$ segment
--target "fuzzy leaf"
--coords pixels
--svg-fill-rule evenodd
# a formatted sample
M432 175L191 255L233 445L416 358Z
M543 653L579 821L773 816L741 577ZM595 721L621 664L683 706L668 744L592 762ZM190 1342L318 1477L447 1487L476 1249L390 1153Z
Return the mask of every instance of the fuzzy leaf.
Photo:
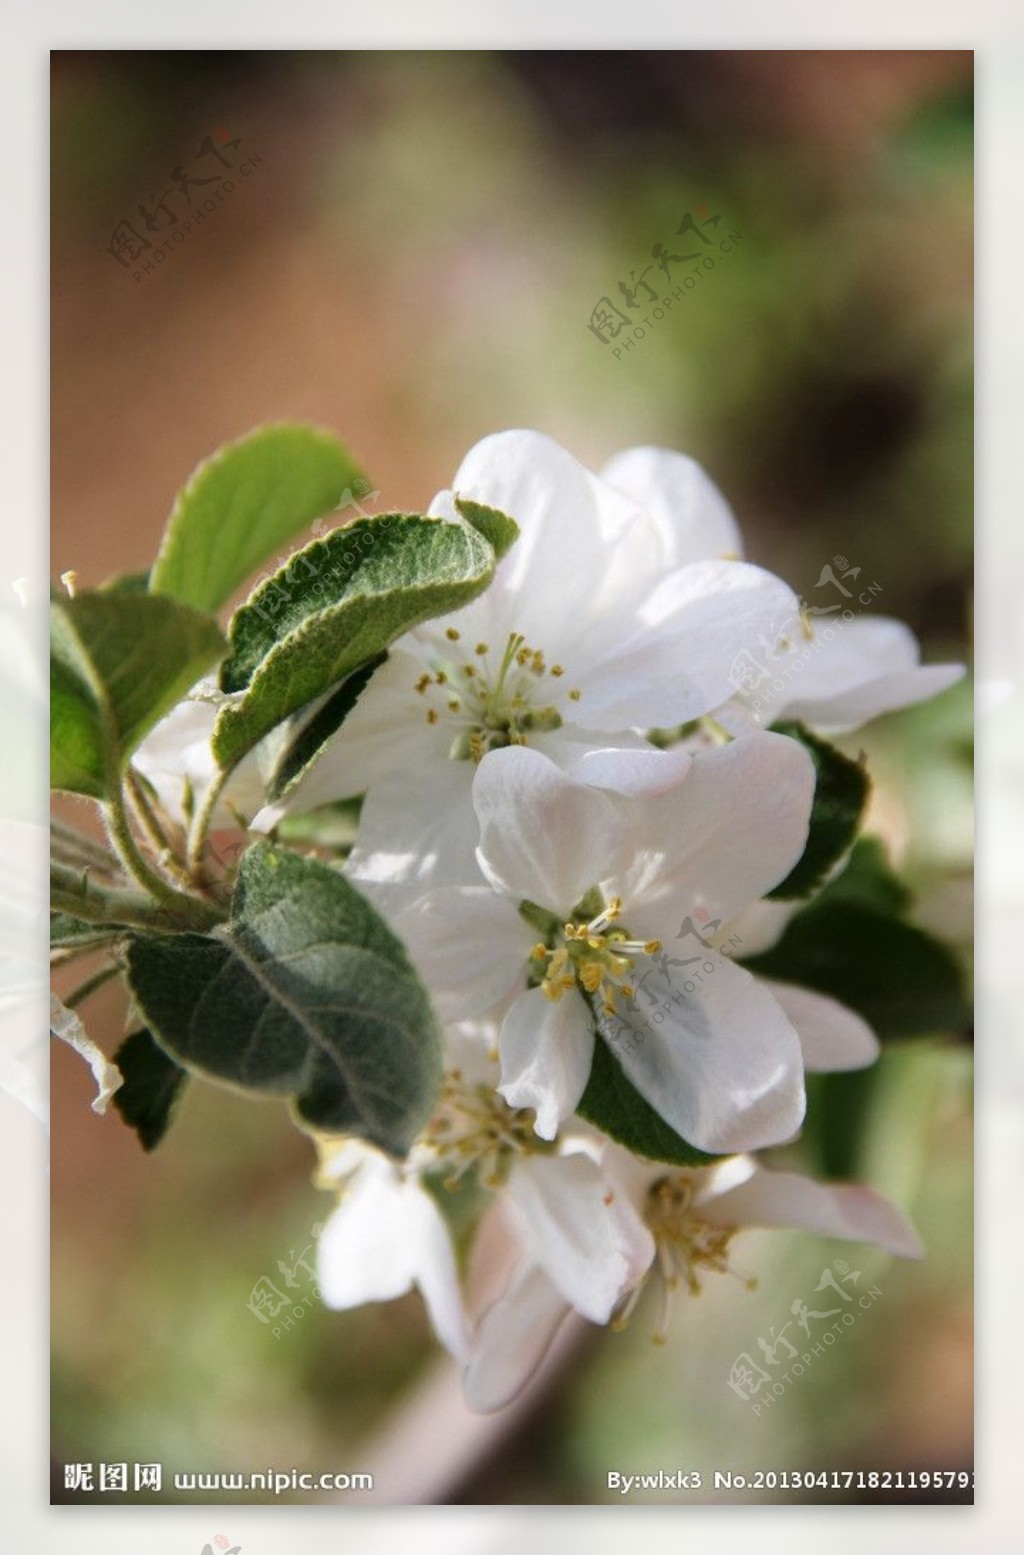
M261 427L222 448L199 466L176 499L149 582L153 593L172 596L205 610L216 611L275 551L318 518L337 508L343 497L363 481L360 470L344 446L328 431L300 424L283 423Z
M395 1155L403 1154L429 1115L441 1076L440 1036L428 1000L402 946L373 909L340 873L321 863L262 843L250 849L241 862L230 921L210 934L139 938L128 950L128 981L155 1038L175 1061L193 1071L253 1091L293 1098L301 1122L316 1129L362 1136Z
M186 1072L155 1042L149 1032L143 1029L129 1035L115 1054L115 1061L122 1075L122 1084L111 1099L126 1124L135 1129L144 1149L151 1152L162 1139L172 1120L188 1077Z
M106 797L126 758L149 730L225 652L226 643L214 619L175 601L137 593L93 592L51 602L51 787L99 798Z
M222 668L222 688L228 692L245 690L241 701L224 706L214 730L213 749L220 766L230 769L278 723L330 692L383 651L397 637L424 620L460 609L489 585L496 565L494 548L470 523L394 512L360 520L297 552L283 571L265 583L236 614L230 626L232 653Z

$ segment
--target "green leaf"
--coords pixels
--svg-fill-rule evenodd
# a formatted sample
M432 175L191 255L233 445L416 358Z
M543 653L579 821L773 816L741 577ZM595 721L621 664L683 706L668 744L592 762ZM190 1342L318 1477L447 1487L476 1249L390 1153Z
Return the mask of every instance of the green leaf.
M137 939L128 950L128 982L158 1043L187 1069L254 1091L294 1098L300 1120L316 1129L362 1136L393 1154L403 1154L430 1114L441 1075L441 1039L426 994L401 944L372 908L340 873L318 862L262 843L251 848L241 862L230 921L210 934Z
M275 579L268 580L236 614L229 629L233 652L221 670L224 691L246 691L240 702L223 707L213 733L213 750L221 766L230 769L278 723L333 689L382 652L397 637L424 620L461 608L485 589L494 575L495 555L492 545L467 522L392 512L360 520L304 548Z
M316 760L326 743L337 731L353 708L378 667L386 660L386 653L381 653L348 677L284 747L278 757L266 784L268 799L277 800L294 788Z
M864 836L858 839L841 873L831 880L821 896L821 900L855 902L893 916L901 916L911 903L911 892L891 869L884 845L880 839L872 836Z
M957 961L946 947L919 928L855 901L829 900L824 896L794 916L776 946L741 963L753 972L782 981L796 983L834 997L862 1015L880 1038L901 1038L958 1029L970 1020L970 1007L965 998L962 975Z
M108 797L126 758L154 724L223 656L226 644L215 620L173 600L133 593L91 592L51 603L51 786L97 798Z
M112 1098L114 1105L126 1123L135 1129L144 1150L151 1151L160 1143L172 1121L188 1078L187 1074L153 1039L149 1031L144 1029L129 1035L115 1054L114 1060L122 1074L123 1082Z
M170 595L205 610L216 611L238 587L296 533L340 505L342 498L362 481L361 471L341 443L328 431L300 424L283 423L261 427L218 451L198 467L175 501L152 573L150 587L155 594Z
M465 498L456 496L453 501L457 512L490 543L499 561L507 553L518 536L519 531L516 522L501 511Z
M648 1159L684 1166L705 1165L718 1158L700 1151L681 1137L636 1090L603 1038L595 1032L594 1059L588 1083L577 1109L582 1117L637 1154Z
M829 871L851 846L855 838L868 796L869 782L863 763L853 761L798 723L782 723L775 726L775 731L795 739L809 752L815 767L816 782L808 839L802 856L788 876L768 894L770 899L785 900L809 896L822 883Z

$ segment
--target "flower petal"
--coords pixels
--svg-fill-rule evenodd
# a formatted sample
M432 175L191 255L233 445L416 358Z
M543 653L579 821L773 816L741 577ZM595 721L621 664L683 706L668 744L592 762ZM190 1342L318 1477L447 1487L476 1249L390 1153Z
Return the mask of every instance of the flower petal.
M815 785L814 766L804 747L787 736L762 732L738 739L725 746L698 752L685 779L665 795L638 801L631 809L637 848L637 869L647 854L662 859L653 877L646 870L643 901L633 905L638 887L625 881L621 889L629 911L631 928L643 935L666 939L674 922L703 907L713 919L727 920L781 882L801 856L807 838Z
M743 555L743 539L726 498L698 463L684 454L658 447L644 446L627 449L615 455L600 472L601 478L622 491L651 515L658 526L668 565L685 565L701 560Z
M484 1414L496 1410L513 1401L535 1374L570 1308L543 1271L527 1261L516 1270L502 1295L486 1310L477 1327L470 1361L463 1378L463 1390L470 1407Z
M444 1020L458 1021L488 1011L522 981L529 952L537 936L520 916L513 903L487 886L442 888L431 892L394 917L393 925L430 990L437 1010Z
M829 997L800 986L761 979L793 1024L800 1039L805 1069L812 1072L848 1071L865 1067L875 1062L881 1052L878 1039L865 1021L848 1007Z
M410 1217L407 1188L396 1168L383 1158L366 1160L351 1176L338 1205L325 1224L318 1242L318 1280L326 1306L343 1310L371 1301L394 1299L408 1292L414 1283L416 1259L412 1240L408 1234Z
M575 672L583 692L579 711L591 727L609 729L659 725L669 726L702 716L728 700L736 688L733 677L738 654L757 649L762 636L774 641L783 622L797 615L800 604L790 588L771 573L742 562L707 561L673 570L651 588L637 614L635 626L624 637L609 629L605 651L588 657L585 672Z
M536 1260L566 1300L592 1322L607 1323L619 1301L649 1267L654 1255L654 1241L627 1198L613 1192L598 1163L583 1152L560 1156L520 1157L514 1164L508 1183L509 1197L521 1217L524 1237Z
M535 1132L544 1139L553 1139L562 1120L572 1115L587 1084L593 1056L593 1036L586 1007L574 989L557 1001L550 1001L537 987L519 995L506 1013L499 1032L501 1075L498 1090L511 1107L536 1109Z
M694 758L691 752L678 748L662 750L646 743L638 748L603 745L587 751L568 767L568 774L576 781L632 797L655 796L675 788L687 774Z
M364 800L356 844L346 866L347 873L384 910L396 914L429 891L447 886L480 885L482 876L475 855L478 826L472 804L473 764L444 758L438 761L422 760L375 785Z
M416 1284L420 1289L439 1340L460 1360L468 1353L469 1343L449 1234L436 1204L417 1182L403 1178L399 1170L382 1157L369 1156L350 1179L339 1204L325 1226L318 1243L318 1282L326 1306L343 1310L372 1301L389 1300L407 1293Z
M609 1046L637 1090L683 1138L705 1151L726 1153L769 1146L793 1138L802 1120L805 1106L801 1050L796 1031L768 990L746 971L714 953L706 953L693 977L683 969L669 984L660 972L648 974L638 988L634 1012L624 1011Z
M588 889L622 865L628 841L627 828L614 801L594 788L575 782L539 752L523 747L511 747L489 753L478 766L473 786L473 800L481 831L477 856L480 866L495 886L520 900L527 899L565 916Z
M515 629L554 659L578 643L580 626L607 618L607 603L619 584L608 564L608 548L629 535L629 559L650 577L656 574L660 550L654 526L629 498L597 478L551 438L532 430L509 430L486 437L469 451L456 473L451 491L438 494L430 512L450 512L453 495L469 498L504 511L519 524L520 537L497 568L495 579L485 598L450 618L460 630L474 631L493 644L497 625L503 634Z
M962 677L963 665L919 666L920 650L913 632L904 624L892 618L872 616L846 621L824 617L813 620L811 640L799 638L790 652L779 656L772 667L774 679L784 678L784 689L778 689L771 683L749 694L748 705L763 722L773 722L783 716L802 720L829 734L848 731L878 715L934 696Z
M906 1217L883 1195L867 1186L852 1184L823 1184L795 1173L770 1170L750 1161L747 1179L719 1194L710 1193L699 1201L700 1214L720 1226L792 1227L828 1236L874 1243L901 1257L922 1258L923 1246Z

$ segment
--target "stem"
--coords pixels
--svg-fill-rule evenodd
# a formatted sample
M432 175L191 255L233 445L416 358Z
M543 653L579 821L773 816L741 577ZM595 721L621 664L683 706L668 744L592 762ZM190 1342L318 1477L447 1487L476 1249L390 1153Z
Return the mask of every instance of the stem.
M137 771L129 765L127 771L128 789L134 815L149 841L156 851L159 865L172 884L187 889L193 884L192 879L178 861L169 840L158 819L147 795L144 784Z
M110 799L104 804L104 812L111 839L126 869L150 896L170 910L176 908L181 913L190 913L197 899L172 885L164 877L146 858L140 849L133 833L120 789L114 788Z
M205 793L201 804L193 819L189 837L187 859L189 869L194 870L201 864L206 839L218 801L230 774L230 769L220 769L210 783Z
M64 998L63 1002L68 1008L75 1009L83 1003L96 991L119 974L122 969L116 963L102 968L81 983L71 994Z
M171 892L165 884L159 883L160 896L157 902L136 892L99 885L90 880L87 873L72 869L58 861L51 861L51 907L75 917L113 928L132 926L155 932L172 932L187 929L202 933L224 919L224 914L212 904L193 897Z
M51 816L50 821L51 836L56 847L69 854L73 854L85 864L109 874L118 873L117 861L103 846L70 826Z

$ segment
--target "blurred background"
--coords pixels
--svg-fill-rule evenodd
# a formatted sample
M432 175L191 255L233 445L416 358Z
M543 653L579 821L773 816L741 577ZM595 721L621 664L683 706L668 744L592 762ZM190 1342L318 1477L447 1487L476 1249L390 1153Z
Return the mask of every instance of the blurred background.
M261 421L298 417L335 428L373 479L365 510L424 506L477 438L510 425L544 429L592 467L631 443L663 443L699 458L728 495L751 555L807 593L838 554L882 588L877 608L911 623L929 660L966 657L972 533L972 56L956 52L131 53L53 55L52 198L52 573L74 568L84 586L150 562L175 492L202 456ZM729 1469L968 1469L972 1461L970 1053L963 1033L939 1032L889 1050L869 1091L856 1171L910 1211L929 1250L924 1264L897 1266L853 1245L754 1232L737 1241L735 1264L759 1286L713 1277L701 1298L677 1303L672 1344L657 1349L643 1303L625 1332L574 1334L520 1407L489 1423L466 1422L417 1300L330 1314L315 1301L278 1337L246 1306L257 1280L294 1266L300 1303L311 1288L301 1265L332 1202L309 1185L312 1155L280 1109L195 1084L167 1140L148 1157L116 1114L92 1114L88 1073L61 1044L53 1055L53 1451L56 1462L163 1462L165 1485L176 1470L378 1469L378 1498L538 1503L616 1501L607 1473ZM844 745L867 752L875 784L870 820L915 890L914 918L967 953L971 923L971 711L965 684L934 704L879 720ZM729 1370L839 1256L883 1293L851 1331L759 1417L726 1386ZM639 339L633 326L694 267L670 264L671 289L651 250L688 254L699 240L677 235L687 217L739 238ZM125 1011L104 992L86 1010L88 1029L112 1052ZM179 244L169 215L220 194ZM704 1490L700 1499L750 1500L750 1493ZM588 327L611 306L607 341ZM813 1492L776 1491L772 1501L817 1499Z

